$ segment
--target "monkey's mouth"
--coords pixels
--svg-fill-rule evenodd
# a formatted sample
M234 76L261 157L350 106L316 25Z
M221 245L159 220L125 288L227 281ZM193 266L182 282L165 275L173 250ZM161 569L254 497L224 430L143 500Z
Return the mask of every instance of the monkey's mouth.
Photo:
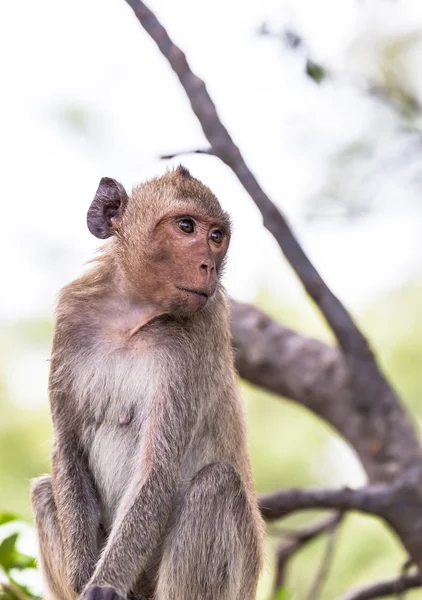
M194 290L189 289L177 286L177 289L181 291L192 295L203 300L207 300L209 296L205 292Z

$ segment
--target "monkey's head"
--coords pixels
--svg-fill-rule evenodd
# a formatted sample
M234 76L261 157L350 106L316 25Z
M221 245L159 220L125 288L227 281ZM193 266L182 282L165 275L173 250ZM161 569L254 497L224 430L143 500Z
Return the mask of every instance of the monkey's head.
M88 228L92 234L101 239L113 236L114 240L110 248L120 269L135 295L168 314L187 315L203 308L213 296L218 285L230 239L230 220L209 188L191 176L186 168L180 166L173 171L137 186L129 196L121 184L110 178L102 178L87 216Z

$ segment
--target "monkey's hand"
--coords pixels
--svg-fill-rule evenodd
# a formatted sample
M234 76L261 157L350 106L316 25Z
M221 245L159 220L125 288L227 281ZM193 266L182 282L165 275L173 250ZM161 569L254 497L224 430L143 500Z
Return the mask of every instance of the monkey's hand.
M79 598L79 600L125 600L120 594L118 594L114 588L107 586L101 586L93 585L87 587Z

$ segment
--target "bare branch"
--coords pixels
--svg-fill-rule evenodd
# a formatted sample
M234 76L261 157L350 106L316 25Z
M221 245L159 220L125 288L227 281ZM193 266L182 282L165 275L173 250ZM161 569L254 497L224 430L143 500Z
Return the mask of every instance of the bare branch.
M149 8L139 0L125 0L133 10L140 23L155 42L175 72L189 99L193 110L198 119L209 142L213 153L231 168L262 214L265 226L273 235L307 291L321 310L345 353L374 361L366 339L356 326L348 312L328 287L301 247L284 217L265 193L246 164L238 148L220 119L203 81L194 74L189 65L183 52L172 41L164 28Z
M247 304L232 301L231 326L235 351L236 366L241 377L273 393L295 400L328 422L348 440L357 453L371 481L382 482L391 480L394 474L404 474L407 465L420 463L420 445L415 432L398 401L387 395L378 394L372 398L373 391L369 380L366 394L357 392L345 358L340 351L317 340L305 337L273 320L260 310Z
M308 543L326 531L331 529L333 525L337 525L343 517L343 513L336 513L312 523L297 531L292 531L285 535L277 550L276 559L276 575L274 583L274 595L285 582L285 574L287 563L291 557Z
M281 518L295 511L321 508L326 509L337 509L341 511L354 510L377 516L384 516L386 509L390 506L393 493L392 488L386 485L376 485L357 489L346 488L342 489L302 489L298 488L286 489L260 497L259 504L263 516L269 521Z
M356 590L352 590L343 595L340 600L372 600L378 598L384 598L389 597L394 594L399 594L407 590L422 587L422 580L420 574L415 574L413 575L406 575L395 579L377 583L367 587Z
M340 524L343 517L343 513L340 513L337 520L332 522L328 529L328 536L326 548L321 565L318 571L314 582L309 593L308 600L318 600L321 591L324 583L329 571L333 556L336 536Z
M180 151L171 154L167 154L161 155L158 157L161 159L171 159L182 155L189 154L199 154L214 155L213 149L209 148L204 148L206 149L195 149Z
M418 464L422 464L422 453L414 430L405 412L401 407L393 391L380 371L364 336L356 326L348 312L327 286L301 247L284 217L265 193L247 166L240 152L219 117L203 81L192 72L184 54L172 41L164 28L148 7L139 0L126 0L145 30L155 42L175 72L189 99L193 110L199 121L213 153L232 169L261 212L265 226L273 235L307 291L320 309L335 335L343 352L348 359L348 368L361 410L366 411L366 421L371 431L372 438L379 441L380 462L389 463L384 472L384 479L391 480L406 467L411 467L416 455ZM407 446L411 448L410 457L397 450L404 440L395 440L397 422L402 423L406 433ZM388 448L384 448L384 442L388 436ZM378 418L380 412L384 415L383 419Z
M262 214L264 225L273 235L309 295L320 309L336 338L344 356L348 385L345 407L339 406L338 399L330 411L333 423L342 431L347 427L340 423L339 413L353 424L347 428L349 435L348 439L356 441L358 426L361 439L357 444L356 448L363 460L365 468L370 467L368 474L373 483L401 483L400 503L389 513L388 522L399 535L409 553L418 565L422 565L422 499L420 495L422 476L422 452L417 435L408 415L378 366L366 339L340 301L330 290L301 247L284 217L265 193L246 164L240 152L220 119L203 81L192 72L184 54L172 41L163 27L152 12L139 0L126 0L145 30L155 42L177 76L189 99L193 110L199 121L213 153L231 168ZM409 519L412 524L412 531L408 527ZM266 371L264 362L261 371Z

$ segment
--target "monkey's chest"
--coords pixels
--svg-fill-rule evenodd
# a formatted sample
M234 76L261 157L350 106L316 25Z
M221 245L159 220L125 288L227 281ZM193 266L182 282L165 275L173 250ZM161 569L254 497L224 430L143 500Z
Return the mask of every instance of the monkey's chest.
M89 394L86 398L91 416L90 422L83 435L83 442L88 457L89 467L101 500L106 525L112 521L123 494L133 475L139 456L148 403L151 396L151 375L145 361L119 357L108 361L106 372L101 379L93 377L89 386Z

